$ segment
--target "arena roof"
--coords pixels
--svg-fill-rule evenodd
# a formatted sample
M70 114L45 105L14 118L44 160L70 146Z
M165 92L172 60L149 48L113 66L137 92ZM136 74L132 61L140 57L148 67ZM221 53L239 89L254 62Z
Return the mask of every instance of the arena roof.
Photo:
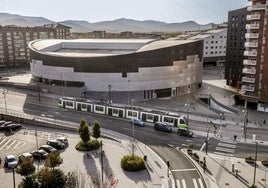
M77 39L73 40L53 39L46 39L42 40L37 40L30 43L29 46L32 49L41 53L48 54L56 56L81 57L87 57L108 56L117 55L148 51L163 48L179 45L191 42L197 40L166 40L144 39Z

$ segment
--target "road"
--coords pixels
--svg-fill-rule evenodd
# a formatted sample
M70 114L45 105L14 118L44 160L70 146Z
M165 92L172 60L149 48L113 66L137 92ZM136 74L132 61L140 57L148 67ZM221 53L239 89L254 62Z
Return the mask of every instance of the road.
M202 148L204 141L206 137L197 134L192 138L188 139L188 138L178 136L174 133L170 134L154 130L151 124L146 124L146 127L139 127L135 126L135 139L137 139L149 146L165 161L170 161L170 168L176 183L185 184L190 188L194 188L193 179L200 179L200 176L193 166L178 150L178 148L186 147L189 143L193 144L195 149L199 149ZM10 91L6 97L7 109L10 111L22 112L36 117L40 116L49 118L56 121L61 120L68 122L72 122L74 126L78 127L81 117L83 117L90 123L97 119L101 122L102 128L110 129L117 132L131 136L132 136L132 127L127 120L117 119L99 115L82 112L74 111L58 108L53 105L53 100L50 98L46 98L42 97L40 104L38 101L38 97ZM218 152L218 153L236 156L240 156L246 153L250 155L255 153L255 145L251 144L250 145L241 143L234 142L228 137L220 140L218 139L210 139L208 150L210 152ZM192 129L197 132L202 132L206 134L209 125L191 120L190 124ZM259 150L260 155L267 153L268 151L266 146L259 145ZM5 108L4 104L2 99L0 106L3 110ZM225 132L226 130L230 127L226 127Z

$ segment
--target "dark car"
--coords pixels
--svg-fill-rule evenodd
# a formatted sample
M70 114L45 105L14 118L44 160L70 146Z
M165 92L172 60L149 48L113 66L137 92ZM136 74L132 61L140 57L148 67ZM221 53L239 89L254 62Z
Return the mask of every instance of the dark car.
M20 130L22 127L22 125L18 124L10 124L6 126L5 129L7 132L12 132Z
M6 122L0 125L0 130L6 130L6 128L8 125L14 123L11 121L7 121L9 122Z
M4 124L5 123L7 122L3 120L0 121L0 126Z
M177 133L179 135L188 137L192 137L193 136L193 132L185 128L178 128Z
M139 126L143 126L141 127L145 126L144 122L141 120L137 118L133 118L130 120L130 124L133 124Z
M53 147L49 145L41 145L39 149L39 150L42 149L48 153L54 152L58 150Z
M65 144L60 141L56 140L48 140L47 143L47 145L49 145L57 149L63 149L67 146Z
M32 152L31 153L33 157L34 158L39 160L40 159L46 159L48 154L47 152L42 149L38 150L36 150Z
M171 133L172 131L172 127L167 124L169 123L161 122L155 122L154 125L154 129L157 130Z

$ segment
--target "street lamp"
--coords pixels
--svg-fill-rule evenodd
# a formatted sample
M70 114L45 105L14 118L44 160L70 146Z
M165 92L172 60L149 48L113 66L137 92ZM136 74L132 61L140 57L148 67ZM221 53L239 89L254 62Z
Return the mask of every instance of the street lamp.
M108 85L109 91L108 96L109 94L108 98L109 96L109 104L111 104L111 89L112 85L110 84Z
M130 79L128 79L128 90L127 103L129 107L129 89Z
M208 89L208 109L209 109L207 121L208 122L210 110L210 92L209 94L210 87L206 88Z
M5 103L5 109L7 115L7 104L6 100L7 90L3 90L4 99Z
M246 135L247 127L247 118L248 114L247 107L247 102L245 99L245 110L243 110L244 114L244 140L246 143L246 139L247 133Z
M13 182L14 188L16 188L15 179L15 171L16 167L14 167L12 168L13 176Z
M134 120L133 120L132 121L132 157L134 157ZM133 105L134 99L131 99L132 113L132 119L133 119L133 109Z
M254 173L253 186L251 186L255 188L255 185L256 173L257 159L258 143L259 142L256 142L256 146L255 155L255 160L254 169Z
M40 87L39 82L40 80L39 79L41 78L37 77L38 91L38 99L40 103Z

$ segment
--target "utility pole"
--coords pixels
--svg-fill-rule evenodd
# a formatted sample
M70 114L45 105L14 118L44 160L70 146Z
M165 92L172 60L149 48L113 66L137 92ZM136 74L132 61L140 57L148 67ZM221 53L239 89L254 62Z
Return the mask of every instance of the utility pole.
M109 90L109 94L108 92L109 98L109 104L111 104L111 84L108 85Z
M103 184L103 153L102 144L102 140L100 144L101 144L101 174L102 186Z
M134 140L135 142L134 135L134 120L132 120L132 157L134 157ZM132 119L133 117L133 105L134 99L131 100L132 112Z
M41 78L37 77L38 91L38 95L39 103L41 101L40 96L40 90L39 79Z
M248 114L247 109L247 102L245 99L245 103L244 118L244 140L246 143L246 139L247 133L246 134L247 129L247 125L248 117L247 119Z
M254 173L253 186L255 188L255 185L256 173L257 159L257 154L258 146L258 142L256 142L256 146L255 155L255 160L254 169Z

